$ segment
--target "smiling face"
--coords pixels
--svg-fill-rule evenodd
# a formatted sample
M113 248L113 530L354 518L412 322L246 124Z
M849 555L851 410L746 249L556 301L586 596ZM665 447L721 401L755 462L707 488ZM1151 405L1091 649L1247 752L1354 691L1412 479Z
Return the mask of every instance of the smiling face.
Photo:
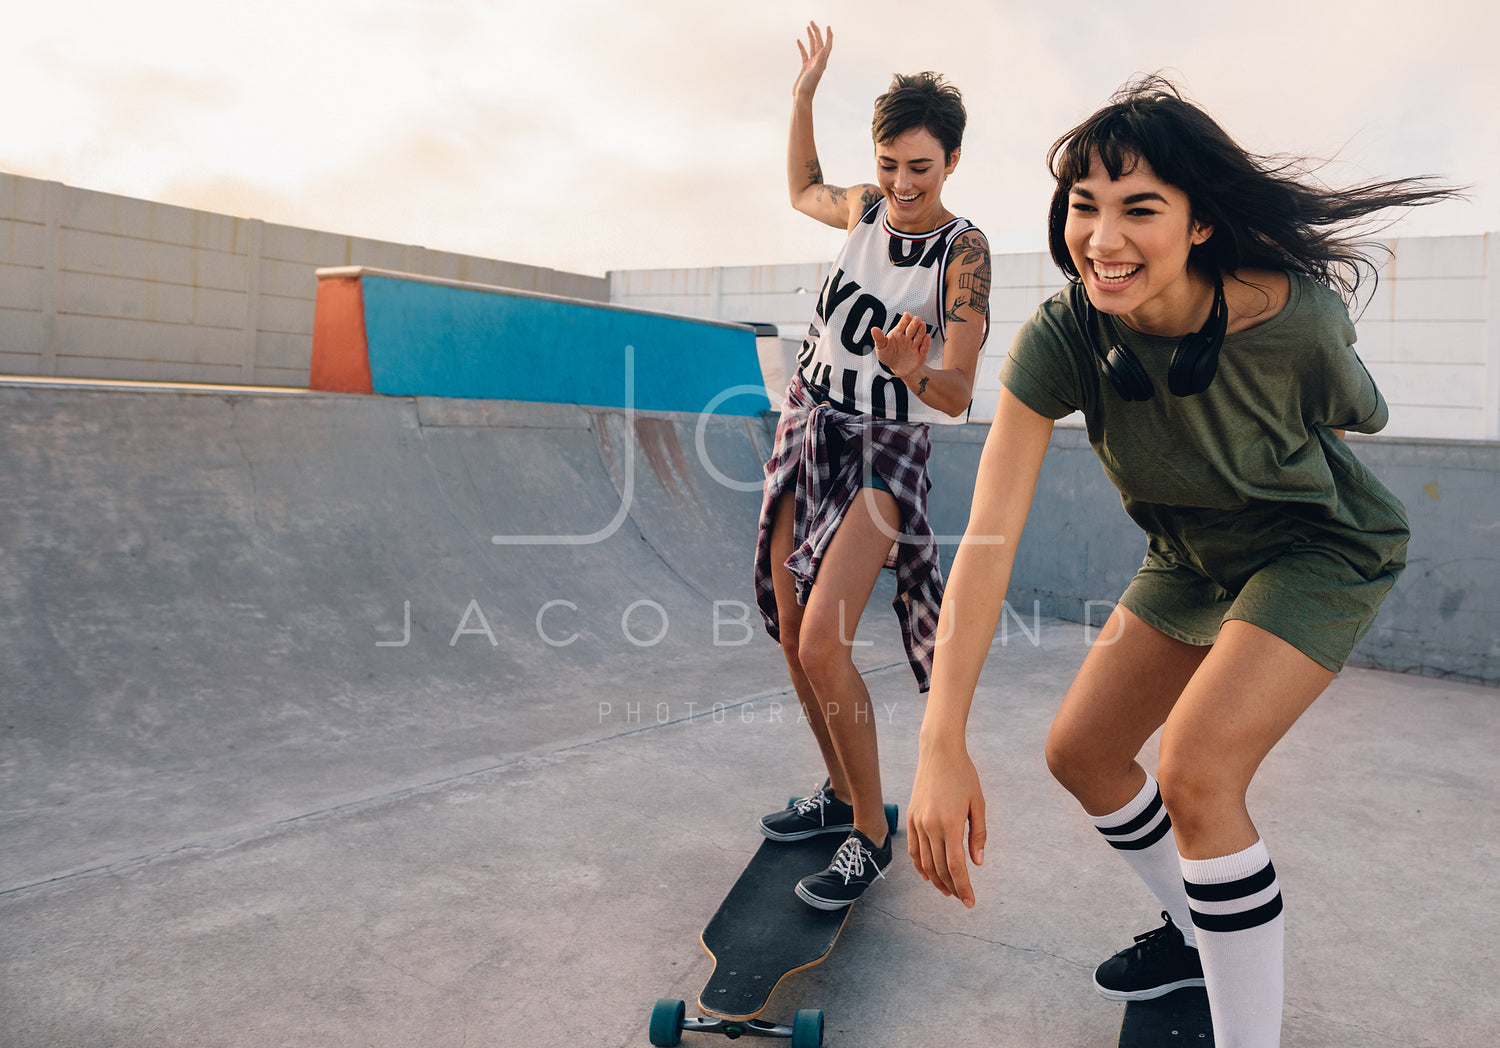
M903 232L919 233L935 229L950 217L941 200L941 190L946 179L953 171L959 159L958 149L948 156L936 137L924 128L914 128L887 142L876 144L877 183L888 202L889 220L892 227Z
M1087 172L1068 191L1063 240L1091 302L1100 312L1119 316L1134 329L1151 334L1180 335L1196 329L1204 305L1203 287L1212 287L1211 278L1197 275L1188 267L1189 249L1211 237L1212 227L1194 221L1188 196L1180 189L1160 180L1140 157L1113 181L1096 155Z

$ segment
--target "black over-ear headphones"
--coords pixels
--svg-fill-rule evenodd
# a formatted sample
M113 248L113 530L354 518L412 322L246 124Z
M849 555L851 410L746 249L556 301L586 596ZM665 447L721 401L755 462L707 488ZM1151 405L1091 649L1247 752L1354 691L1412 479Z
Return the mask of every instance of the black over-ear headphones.
M1209 387L1215 374L1220 350L1227 332L1228 314L1221 276L1216 281L1215 295L1209 318L1202 329L1183 338L1171 358L1168 373L1168 386L1174 396L1185 397L1201 393ZM1154 387L1146 371L1132 351L1122 343L1110 317L1103 318L1113 344L1107 354L1101 353L1094 336L1094 327L1099 314L1089 301L1085 326L1086 336L1103 374L1126 401L1146 401L1154 395Z

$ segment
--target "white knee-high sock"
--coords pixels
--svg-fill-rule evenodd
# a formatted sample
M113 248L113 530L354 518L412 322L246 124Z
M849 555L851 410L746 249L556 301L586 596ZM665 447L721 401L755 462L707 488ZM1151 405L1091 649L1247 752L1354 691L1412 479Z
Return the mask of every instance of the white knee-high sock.
M1191 906L1211 1009L1216 1045L1220 1048L1275 1048L1279 1046L1284 992L1284 922L1279 884L1264 843L1258 840L1254 846L1232 855L1204 860L1181 859L1182 871Z
M1184 891L1183 874L1169 816L1162 802L1157 780L1148 773L1145 785L1136 797L1123 808L1104 817L1090 817L1095 826L1117 852L1154 893L1190 946L1195 946L1195 935L1187 896Z

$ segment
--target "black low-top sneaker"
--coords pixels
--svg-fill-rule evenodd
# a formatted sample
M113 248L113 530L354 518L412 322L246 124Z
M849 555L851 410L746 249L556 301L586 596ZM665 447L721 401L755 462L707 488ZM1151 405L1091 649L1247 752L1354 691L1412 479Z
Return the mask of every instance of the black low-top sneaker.
M838 800L832 792L829 782L825 782L813 795L796 801L783 810L764 816L760 822L761 832L769 839L779 841L796 841L827 833L849 833L853 828L854 813L851 805Z
M1165 911L1161 914L1166 923L1163 927L1135 937L1135 944L1105 961L1095 970L1094 981L1097 991L1105 998L1117 1001L1149 1000L1186 987L1203 987L1205 982L1198 950L1186 944L1181 932Z
M855 902L875 880L882 878L892 859L892 850L890 834L882 847L876 848L871 840L856 829L837 852L827 870L802 879L795 888L797 896L811 906L824 910L839 910Z

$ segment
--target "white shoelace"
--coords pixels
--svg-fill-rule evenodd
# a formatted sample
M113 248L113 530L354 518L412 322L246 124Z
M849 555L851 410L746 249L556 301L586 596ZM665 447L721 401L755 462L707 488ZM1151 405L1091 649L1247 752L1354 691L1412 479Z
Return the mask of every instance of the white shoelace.
M820 825L826 825L826 813L827 795L821 785L815 793L798 801L794 808L799 815L809 814L815 807L818 811Z
M859 838L851 836L840 848L829 867L830 872L842 875L846 886L852 877L862 876L867 857L874 866L874 856ZM876 865L875 870L878 879L884 879L884 872Z

